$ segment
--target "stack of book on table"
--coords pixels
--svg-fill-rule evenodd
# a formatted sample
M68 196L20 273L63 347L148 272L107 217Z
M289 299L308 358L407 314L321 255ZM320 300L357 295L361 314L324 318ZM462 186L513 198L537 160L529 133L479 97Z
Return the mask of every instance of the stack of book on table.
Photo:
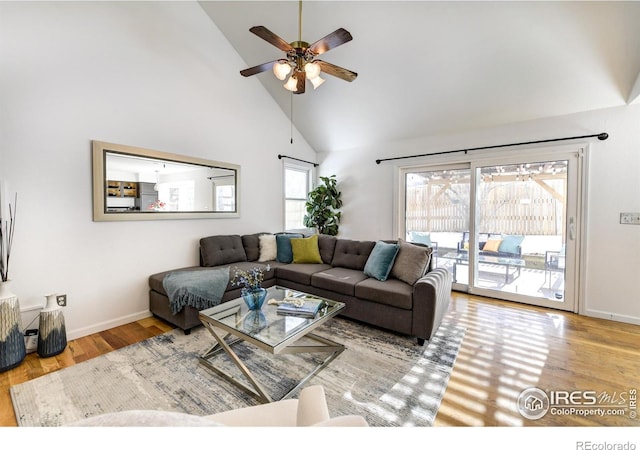
M324 302L319 299L304 298L304 304L297 306L291 303L283 303L278 306L277 310L277 314L307 318L314 318L318 311L324 306Z

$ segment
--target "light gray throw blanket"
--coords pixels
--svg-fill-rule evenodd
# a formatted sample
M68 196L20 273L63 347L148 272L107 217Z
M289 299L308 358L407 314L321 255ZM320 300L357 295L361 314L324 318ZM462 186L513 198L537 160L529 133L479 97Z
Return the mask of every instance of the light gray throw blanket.
M180 271L171 272L164 277L163 282L163 286L169 297L171 310L174 315L181 311L186 306L190 306L198 310L209 308L219 304L225 292L229 279L229 268Z

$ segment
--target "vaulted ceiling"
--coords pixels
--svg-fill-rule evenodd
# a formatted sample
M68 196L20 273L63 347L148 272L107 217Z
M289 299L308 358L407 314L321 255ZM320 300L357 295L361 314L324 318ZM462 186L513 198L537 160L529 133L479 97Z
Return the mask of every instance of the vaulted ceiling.
M245 83L261 83L289 117L293 106L293 123L316 151L332 151L436 134L457 132L628 104L640 98L640 2L467 2L395 1L303 1L302 40L311 43L342 27L352 34L353 40L322 55L323 60L357 72L358 78L351 83L323 74L326 82L315 91L308 82L305 94L292 95L270 71L246 78ZM239 70L283 57L283 52L248 31L253 26L261 24L288 42L298 40L298 1L201 1L202 7L247 64L242 67L228 67L240 75Z

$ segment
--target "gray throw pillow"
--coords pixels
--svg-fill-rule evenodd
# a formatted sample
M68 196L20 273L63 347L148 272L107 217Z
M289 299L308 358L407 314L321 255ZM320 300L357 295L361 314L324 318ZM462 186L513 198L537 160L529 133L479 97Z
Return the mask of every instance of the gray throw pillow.
M408 243L402 239L398 239L399 250L390 274L391 276L411 285L415 284L425 273L428 267L430 261L432 249L428 247L425 247Z

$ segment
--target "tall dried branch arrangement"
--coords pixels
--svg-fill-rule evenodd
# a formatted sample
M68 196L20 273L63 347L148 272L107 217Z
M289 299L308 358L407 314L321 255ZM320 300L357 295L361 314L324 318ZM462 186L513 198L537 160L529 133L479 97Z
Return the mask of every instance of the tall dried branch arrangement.
M17 192L15 195L13 207L10 202L8 207L9 211L9 219L5 220L0 215L0 276L3 282L8 281L8 274L11 251L15 228L17 205Z

